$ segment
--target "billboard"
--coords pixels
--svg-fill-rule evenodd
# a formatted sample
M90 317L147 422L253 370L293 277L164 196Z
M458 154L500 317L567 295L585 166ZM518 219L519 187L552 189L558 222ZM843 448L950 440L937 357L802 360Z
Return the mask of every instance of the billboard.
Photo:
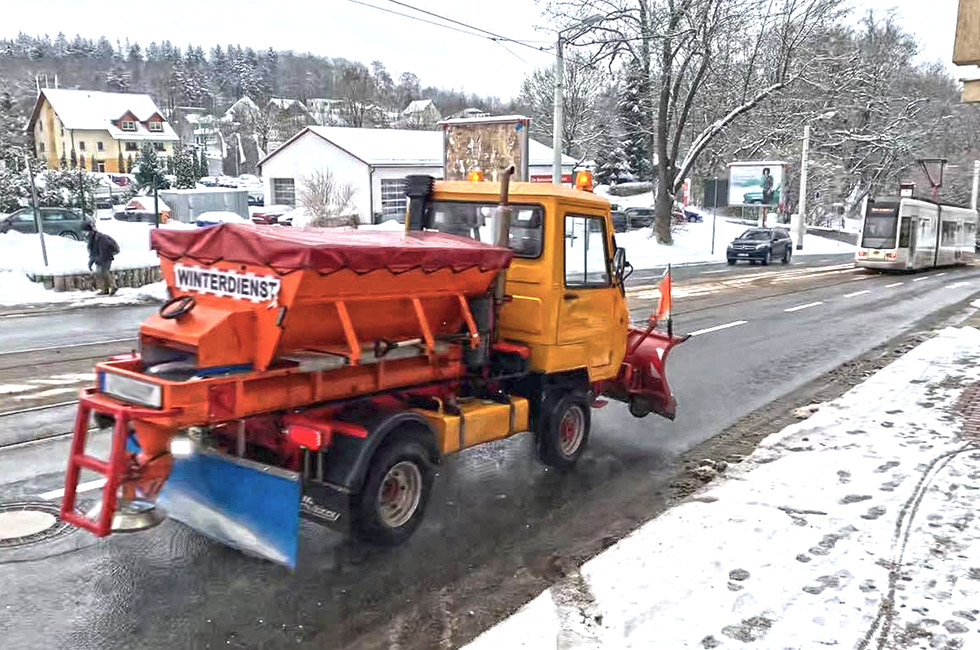
M528 155L530 118L516 115L465 119L451 119L440 122L444 132L444 180L465 180L468 171L478 170L483 172L485 180L496 181L499 172L511 164L516 165L514 180L528 181Z
M781 202L783 185L784 169L785 163L777 161L751 161L749 162L729 163L728 206L777 206Z

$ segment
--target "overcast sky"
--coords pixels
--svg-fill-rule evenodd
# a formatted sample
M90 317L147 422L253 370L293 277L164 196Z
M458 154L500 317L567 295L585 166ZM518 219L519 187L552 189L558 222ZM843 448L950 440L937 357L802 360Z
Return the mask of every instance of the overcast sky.
M415 72L423 84L506 98L514 97L526 72L550 63L552 54L513 44L504 45L393 15L346 0L174 0L153 4L100 5L89 0L13 0L14 6L4 8L0 36L15 36L20 30L35 35L41 26L53 36L62 30L70 39L77 33L93 39L103 34L113 41L130 38L145 47L152 41L168 40L183 47L189 43L206 46L233 43L263 49L270 47L362 61L382 60L395 79L404 71ZM536 0L406 0L410 4L514 39L539 41L546 48L555 38ZM896 7L903 25L918 36L923 58L950 62L956 17L957 0L854 0L855 7L882 10ZM408 13L390 0L362 0L366 3Z

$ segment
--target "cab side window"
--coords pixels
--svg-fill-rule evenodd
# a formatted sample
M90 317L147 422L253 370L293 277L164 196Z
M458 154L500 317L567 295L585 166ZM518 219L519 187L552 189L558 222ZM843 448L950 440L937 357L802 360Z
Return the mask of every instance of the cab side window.
M610 276L608 269L604 223L601 218L569 215L565 217L565 286L578 288L587 287L611 287Z

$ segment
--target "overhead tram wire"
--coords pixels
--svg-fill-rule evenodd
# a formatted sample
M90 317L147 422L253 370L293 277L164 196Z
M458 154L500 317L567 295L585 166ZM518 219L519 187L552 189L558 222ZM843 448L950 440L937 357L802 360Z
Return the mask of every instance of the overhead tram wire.
M450 30L467 35L485 39L499 44L503 41L518 44L542 52L549 52L550 48L536 46L527 41L523 41L507 37L451 19L443 17L428 11L416 8L401 2L395 3L425 14L437 17L441 20L453 23L463 27L457 27L445 22L438 22L417 16L372 4L359 0L347 0L352 3L394 15Z
M490 40L505 41L521 45L539 51L549 51L552 47L542 47L532 44L532 41L513 39L476 26L471 25L409 4L400 0L387 0L393 4L424 14L438 18L441 20L475 31L481 32L486 35Z

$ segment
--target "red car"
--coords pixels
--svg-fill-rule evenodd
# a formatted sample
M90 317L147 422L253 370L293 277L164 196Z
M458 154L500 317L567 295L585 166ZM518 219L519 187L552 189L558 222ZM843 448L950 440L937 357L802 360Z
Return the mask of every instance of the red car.
M271 205L251 214L251 219L253 223L261 225L279 225L288 226L292 224L288 221L280 221L283 216L294 209L293 207L284 205Z

